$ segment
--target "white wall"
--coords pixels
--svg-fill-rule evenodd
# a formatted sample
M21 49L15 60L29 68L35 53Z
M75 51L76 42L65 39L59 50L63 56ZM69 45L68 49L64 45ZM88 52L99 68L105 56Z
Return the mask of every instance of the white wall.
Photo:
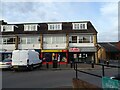
M2 49L7 49L5 50L9 51L15 50L15 44L0 44L0 47L2 47Z
M65 49L66 48L66 44L44 44L43 47L43 49Z
M40 49L41 45L39 44L19 44L18 47L20 49Z

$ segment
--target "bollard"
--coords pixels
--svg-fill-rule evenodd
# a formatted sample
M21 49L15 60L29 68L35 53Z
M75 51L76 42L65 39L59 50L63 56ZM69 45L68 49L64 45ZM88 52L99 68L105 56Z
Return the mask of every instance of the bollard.
M60 61L58 63L59 65L59 69L60 67Z
M109 66L109 61L106 61L107 67Z
M75 62L73 63L74 65L74 71L75 69Z
M72 67L72 60L70 63L71 69Z
M46 63L46 67L48 70L49 66L48 62L46 62Z
M92 64L92 68L94 68L94 65L93 60L91 66Z

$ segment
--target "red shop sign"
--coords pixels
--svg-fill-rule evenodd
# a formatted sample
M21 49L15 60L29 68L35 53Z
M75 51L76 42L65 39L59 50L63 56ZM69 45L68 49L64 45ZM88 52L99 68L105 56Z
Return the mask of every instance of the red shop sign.
M80 52L80 49L78 48L70 48L69 51L72 52Z
M62 50L62 52L68 52L68 50Z

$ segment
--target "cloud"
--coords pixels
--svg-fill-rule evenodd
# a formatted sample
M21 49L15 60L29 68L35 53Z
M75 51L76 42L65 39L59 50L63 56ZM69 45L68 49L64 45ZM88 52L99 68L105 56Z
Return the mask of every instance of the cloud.
M57 6L53 3L49 2L45 3L45 2L38 3L40 2L36 3L38 2L19 2L21 3L17 2L12 3L8 2L5 2L1 5L3 6L2 9L2 13L5 19L7 19L8 23L10 21L18 22L22 21L23 22L34 22L49 21L53 21L58 20L58 16L59 18L63 16L59 13Z
M103 24L101 28L102 29L104 29L100 31L99 36L99 41L118 41L118 3L114 2L115 3L111 2L113 3L106 3L102 4L100 10L101 14L101 18L103 19L100 19L104 21L100 22Z
M118 39L118 3L111 3L105 2L99 3L81 2L83 3L71 2L54 2L50 1L52 2L2 2L2 10L0 7L0 9L2 13L2 18L0 14L0 17L9 23L14 23L34 22L32 23L37 22L62 21L75 21L86 20L90 20L97 29L98 33L98 41L117 41Z

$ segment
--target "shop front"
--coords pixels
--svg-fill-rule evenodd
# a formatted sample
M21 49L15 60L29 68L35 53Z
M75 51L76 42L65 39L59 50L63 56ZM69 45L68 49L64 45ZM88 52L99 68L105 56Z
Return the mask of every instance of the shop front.
M91 63L92 61L95 62L95 50L97 49L93 48L69 48L69 62L72 61L73 62L78 61L76 62L87 63Z
M59 62L60 64L64 64L68 63L68 50L41 50L41 52L40 56L43 61L43 64L46 64L47 61L49 64L53 64L54 59L55 60Z

